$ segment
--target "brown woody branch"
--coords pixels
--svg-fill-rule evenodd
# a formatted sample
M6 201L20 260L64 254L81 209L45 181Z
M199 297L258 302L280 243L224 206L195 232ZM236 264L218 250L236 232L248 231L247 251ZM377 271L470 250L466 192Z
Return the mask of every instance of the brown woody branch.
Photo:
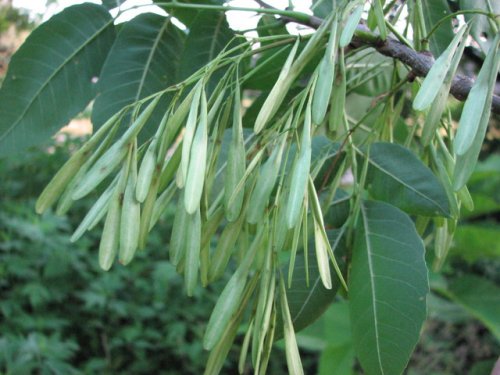
M366 37L370 31L366 26L360 24L353 38L351 45L356 48L364 46L368 46L372 47L382 54L389 57L394 58L402 62L410 68L415 76L425 77L433 65L435 60L429 52L418 52L407 46L396 39L389 37L384 41L374 34L370 34ZM457 74L454 78L449 92L456 98L461 101L465 101L471 89L474 82L471 78ZM293 22L302 24L314 28L318 28L323 21L320 17L311 16L308 22L301 22L295 19L288 17L280 17L285 22ZM497 114L500 114L500 96L493 94L492 101L492 111ZM260 6L270 8L270 6L261 0L255 0Z

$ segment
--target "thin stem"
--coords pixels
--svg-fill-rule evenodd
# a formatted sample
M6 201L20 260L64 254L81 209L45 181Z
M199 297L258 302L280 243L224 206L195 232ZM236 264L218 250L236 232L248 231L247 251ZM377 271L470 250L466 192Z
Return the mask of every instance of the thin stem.
M154 4L168 9L193 9L197 10L228 11L238 11L253 12L265 14L280 15L278 16L290 17L302 22L307 22L310 17L309 15L301 12L293 11L283 10L272 8L256 8L242 7L224 6L201 4L194 4L175 2L157 2ZM145 6L143 5L139 5L135 7Z
M496 15L492 13L477 9L469 10L462 10L449 14L442 18L438 21L427 35L424 40L428 40L431 36L442 24L450 19L463 14L478 14L486 16L490 19L494 20L496 23L496 18L500 16L500 15Z

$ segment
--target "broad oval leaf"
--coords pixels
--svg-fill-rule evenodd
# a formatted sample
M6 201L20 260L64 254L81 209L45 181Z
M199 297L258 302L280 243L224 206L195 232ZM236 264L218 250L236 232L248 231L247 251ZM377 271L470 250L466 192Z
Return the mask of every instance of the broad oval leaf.
M11 60L10 68L4 81L0 95L0 156L13 154L48 138L76 115L81 112L95 95L95 84L93 80L98 77L103 63L115 37L113 21L109 13L102 6L88 3L67 8L34 30Z
M124 25L115 42L104 65L99 83L100 92L95 101L92 114L92 121L95 127L99 127L111 116L125 106L154 93L164 89L175 82L179 58L177 53L182 47L184 36L180 30L172 24L170 19L156 14L146 13L138 16Z
M427 270L424 258L424 246L410 218L397 208L383 202L365 201L362 205L355 237L349 281L349 302L354 347L362 366L367 374L400 374L404 370L413 349L418 340L421 328L426 316L426 295L429 291Z
M388 202L411 214L418 214L428 216L450 216L449 204L445 190L435 175L409 150L399 145L385 142L380 142L372 145L370 149L369 159L370 167L368 173L367 180L371 185L370 192L375 199Z

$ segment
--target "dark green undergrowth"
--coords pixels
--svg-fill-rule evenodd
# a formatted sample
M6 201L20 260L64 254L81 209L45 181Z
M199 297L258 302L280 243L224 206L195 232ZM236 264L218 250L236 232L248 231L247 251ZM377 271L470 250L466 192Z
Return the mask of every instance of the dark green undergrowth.
M72 211L70 216L57 216L51 212L39 217L34 211L34 202L41 189L75 146L73 141L56 148L51 155L40 152L31 152L18 161L0 162L0 172L3 180L0 186L0 302L0 374L119 374L187 374L202 373L208 354L202 347L202 336L211 311L225 281L207 289L199 288L192 299L187 297L183 288L183 280L167 260L167 245L173 218L173 208L164 215L160 226L153 231L147 248L138 254L136 261L126 268L116 263L109 272L102 271L97 264L99 229L88 233L76 243L71 243L69 239L85 211L95 198L90 197ZM236 373L239 350L235 346L226 365L227 373ZM285 373L285 359L278 353L270 369L274 373Z

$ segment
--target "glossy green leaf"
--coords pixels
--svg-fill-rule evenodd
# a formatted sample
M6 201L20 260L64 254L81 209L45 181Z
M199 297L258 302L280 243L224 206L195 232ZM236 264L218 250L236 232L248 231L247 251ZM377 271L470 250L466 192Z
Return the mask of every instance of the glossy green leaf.
M452 300L460 304L472 315L481 321L495 336L500 341L500 288L492 282L478 276L470 275L465 275L450 282L448 291Z
M426 316L426 296L429 290L427 270L424 258L424 245L417 233L411 219L397 208L382 202L366 201L362 203L354 244L349 282L349 300L353 339L355 350L363 368L367 374L398 374L402 373L418 340L421 328Z
M64 125L73 117L83 110L96 93L94 80L98 77L107 54L114 40L114 28L111 17L103 6L87 3L66 8L32 32L26 41L10 60L10 68L0 91L0 156L21 152L24 148L37 144L47 139Z
M92 119L94 126L98 127L102 124L113 114L125 106L145 97L164 89L175 82L180 52L184 37L182 32L171 23L170 19L156 14L146 13L138 16L125 24L118 35L114 44L104 65L99 83L99 94L93 106ZM153 117L155 124L159 123L164 113L160 111L159 118Z
M449 202L445 190L434 174L408 149L396 144L380 142L372 145L370 149L370 165L367 180L371 185L370 193L376 199L388 202L409 213L430 216L450 216Z
M448 16L451 12L447 0L421 0L424 16L424 21L428 33L444 16ZM451 18L449 21L442 23L438 29L431 36L429 42L431 51L434 56L438 56L442 54L450 43L454 36L451 25Z

